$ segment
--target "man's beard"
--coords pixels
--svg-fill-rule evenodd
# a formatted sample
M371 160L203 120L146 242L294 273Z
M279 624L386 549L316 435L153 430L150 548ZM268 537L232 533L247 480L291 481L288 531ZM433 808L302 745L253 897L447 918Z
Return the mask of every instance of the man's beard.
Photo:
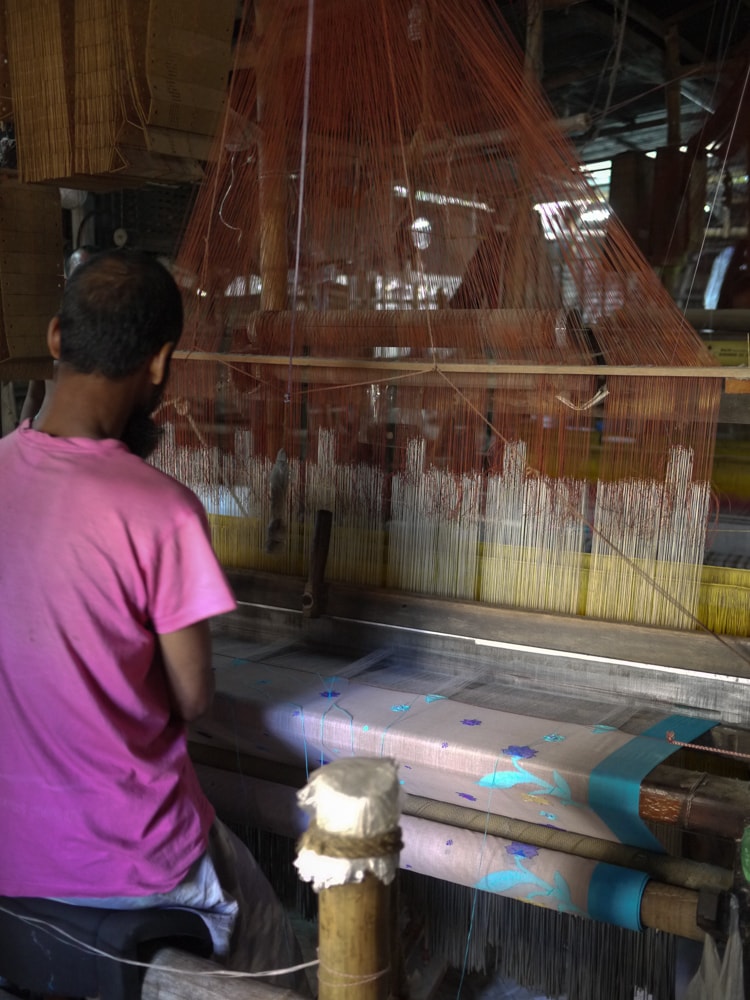
M133 412L122 433L120 439L132 453L143 459L147 459L156 449L163 433L162 429L155 421L150 412L140 409Z

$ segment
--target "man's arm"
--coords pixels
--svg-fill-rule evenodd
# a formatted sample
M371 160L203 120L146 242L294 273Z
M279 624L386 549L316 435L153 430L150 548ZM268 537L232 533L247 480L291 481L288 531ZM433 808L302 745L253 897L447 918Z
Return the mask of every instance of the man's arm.
M158 635L164 665L175 711L186 722L192 722L208 710L214 694L214 679L211 667L211 639L209 621L205 620L175 632Z

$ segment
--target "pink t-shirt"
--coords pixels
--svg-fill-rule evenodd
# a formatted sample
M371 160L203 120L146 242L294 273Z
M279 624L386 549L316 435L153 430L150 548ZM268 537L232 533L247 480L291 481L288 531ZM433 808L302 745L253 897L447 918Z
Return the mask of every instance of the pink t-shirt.
M187 754L184 725L170 714L165 674L160 662L156 634L173 632L235 607L235 600L211 547L205 514L193 492L136 457L118 441L52 438L25 425L0 441L0 894L15 896L107 897L144 895L173 889L204 849L214 811L202 793Z

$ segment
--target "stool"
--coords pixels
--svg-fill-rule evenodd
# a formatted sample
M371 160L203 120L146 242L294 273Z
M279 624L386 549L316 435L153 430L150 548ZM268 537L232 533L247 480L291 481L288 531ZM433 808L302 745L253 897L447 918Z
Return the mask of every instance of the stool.
M210 932L200 916L188 910L151 908L135 910L114 910L66 904L45 899L0 897L0 975L16 987L43 995L52 993L78 997L99 997L103 1000L136 1000L140 997L143 969L82 950L71 940L40 924L29 924L26 920L42 921L88 945L120 958L143 961L143 953L153 954L158 941L208 957L212 951Z

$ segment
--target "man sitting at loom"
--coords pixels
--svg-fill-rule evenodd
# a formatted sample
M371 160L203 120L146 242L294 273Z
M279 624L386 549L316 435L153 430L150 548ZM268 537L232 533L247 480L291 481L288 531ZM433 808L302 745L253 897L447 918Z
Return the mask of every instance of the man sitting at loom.
M171 355L183 328L180 292L166 268L145 254L121 250L96 255L76 270L65 287L60 313L49 323L48 344L57 364L55 391L40 414L0 441L0 682L0 800L3 804L0 895L56 898L65 902L113 908L172 906L195 908L208 924L216 953L233 969L276 969L295 964L295 944L283 910L248 850L221 824L201 790L187 753L186 725L207 710L213 694L209 617L233 610L236 602L212 550L204 510L191 491L145 462L157 439L152 414L164 390Z

